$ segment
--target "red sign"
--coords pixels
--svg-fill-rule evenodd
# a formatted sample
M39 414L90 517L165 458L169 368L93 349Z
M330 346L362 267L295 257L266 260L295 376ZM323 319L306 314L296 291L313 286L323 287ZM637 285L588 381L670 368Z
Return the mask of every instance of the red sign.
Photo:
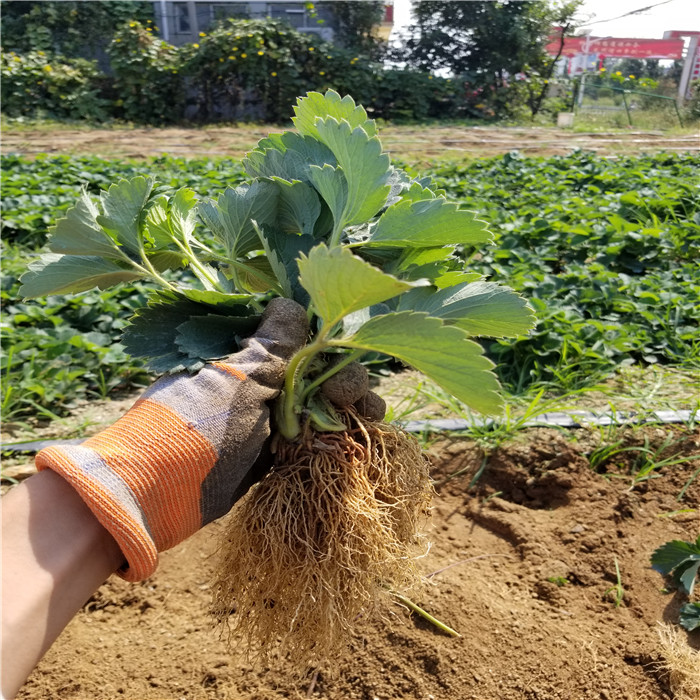
M579 54L600 55L608 57L671 59L682 59L684 44L682 39L666 40L607 37L603 38L591 37L566 37L563 50L561 55L569 57ZM560 44L556 39L547 45L546 50L551 55L557 55Z

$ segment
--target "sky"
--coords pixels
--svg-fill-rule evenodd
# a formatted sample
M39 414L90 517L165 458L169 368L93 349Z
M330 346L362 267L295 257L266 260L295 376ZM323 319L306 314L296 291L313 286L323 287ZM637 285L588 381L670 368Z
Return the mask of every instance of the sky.
M612 19L629 12L660 3L663 0L585 0L578 14L588 20L597 22L581 29L590 29L592 36L606 36L662 39L664 30L700 30L700 0L673 0L649 9L638 15L634 15L619 19ZM395 29L410 22L410 0L394 0L394 15ZM598 20L613 20L599 23Z

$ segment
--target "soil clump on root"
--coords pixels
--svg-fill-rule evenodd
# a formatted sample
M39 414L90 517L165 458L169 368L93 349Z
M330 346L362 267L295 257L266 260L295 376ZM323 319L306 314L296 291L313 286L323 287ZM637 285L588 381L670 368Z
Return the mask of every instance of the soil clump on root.
M285 656L299 664L322 664L344 645L359 614L380 610L375 603L389 591L411 588L419 579L415 565L416 556L422 552L420 530L429 512L432 491L428 461L416 439L392 426L360 417L353 408L338 412L348 428L344 431L319 433L309 429L299 441L279 443L274 469L232 510L220 550L214 589L214 615L227 626L230 640L247 640L252 656L266 656L275 649L283 647Z

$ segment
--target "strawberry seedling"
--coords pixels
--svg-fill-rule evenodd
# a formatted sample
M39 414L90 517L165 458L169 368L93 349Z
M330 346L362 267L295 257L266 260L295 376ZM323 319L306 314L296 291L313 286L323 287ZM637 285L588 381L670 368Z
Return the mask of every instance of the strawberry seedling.
M250 184L224 191L215 199L200 200L191 188L168 193L152 179L140 176L114 184L95 201L85 193L53 228L48 253L32 264L22 280L26 297L77 292L145 279L155 280L161 287L133 318L122 339L130 354L145 358L155 373L196 371L209 361L226 357L255 329L265 305L276 296L291 298L306 307L313 331L307 345L292 358L274 412L275 467L239 505L226 537L217 584L216 613L261 646L281 637L287 651L307 660L329 654L356 618L385 588L406 585L414 574L410 553L431 493L426 462L415 440L381 421L383 408L380 397L368 395L354 364L370 353L391 356L415 368L472 409L487 414L499 414L503 404L492 365L472 336L508 337L526 333L533 323L532 310L518 294L465 268L464 259L492 241L486 224L448 199L426 179L414 179L393 167L378 138L376 125L352 99L330 91L300 97L295 108L295 129L263 139L243 161Z

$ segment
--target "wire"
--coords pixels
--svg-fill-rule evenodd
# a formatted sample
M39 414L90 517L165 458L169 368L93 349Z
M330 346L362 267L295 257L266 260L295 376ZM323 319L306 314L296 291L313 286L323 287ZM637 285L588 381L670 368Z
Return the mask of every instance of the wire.
M619 19L629 16L639 14L643 12L668 3L674 0L662 0L664 1L655 4L643 7L609 19L601 20L596 20L579 26L585 27L595 24L605 23Z

